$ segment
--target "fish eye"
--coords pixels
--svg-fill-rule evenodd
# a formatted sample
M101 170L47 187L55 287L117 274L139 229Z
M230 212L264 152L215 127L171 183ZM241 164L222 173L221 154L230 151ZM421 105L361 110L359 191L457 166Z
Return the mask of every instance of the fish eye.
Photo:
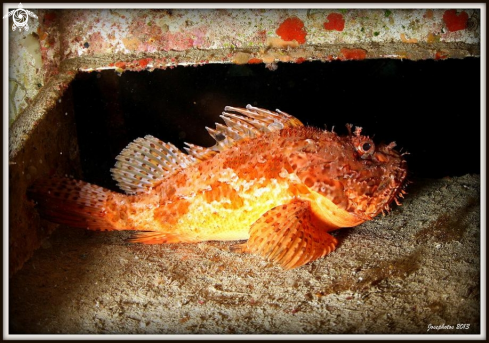
M373 154L375 149L375 145L371 139L366 137L358 137L361 139L359 139L354 142L355 148L362 159L363 159L367 158Z

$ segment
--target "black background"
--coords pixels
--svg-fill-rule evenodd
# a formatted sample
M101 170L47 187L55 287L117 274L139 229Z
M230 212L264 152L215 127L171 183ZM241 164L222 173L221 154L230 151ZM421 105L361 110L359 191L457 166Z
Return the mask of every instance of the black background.
M411 178L437 178L475 173L480 175L481 90L480 59L468 58L459 60L423 61L379 60L288 63L279 63L273 72L263 65L209 65L140 72L125 72L120 75L111 70L91 73L79 73L72 85L81 158L85 180L117 190L110 176L110 168L115 164L115 158L126 145L136 138L150 134L181 148L184 141L208 147L214 144L204 127L214 127L215 122L222 122L219 116L226 105L242 107L248 104L273 110L279 109L297 117L305 124L330 129L333 125L337 133L346 134L345 123L363 126L363 133L374 137L375 142L396 141L398 148L411 153L407 157Z

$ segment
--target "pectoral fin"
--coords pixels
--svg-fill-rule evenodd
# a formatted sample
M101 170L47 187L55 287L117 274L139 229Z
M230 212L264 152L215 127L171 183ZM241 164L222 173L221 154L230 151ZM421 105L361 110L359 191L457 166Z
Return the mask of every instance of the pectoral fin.
M233 248L234 251L248 252L258 254L268 259L278 263L286 269L293 269L324 256L333 251L337 245L337 241L334 237L327 233L328 229L315 216L308 201L295 200L290 203L278 206L268 211L253 224L250 230L250 237L247 242Z

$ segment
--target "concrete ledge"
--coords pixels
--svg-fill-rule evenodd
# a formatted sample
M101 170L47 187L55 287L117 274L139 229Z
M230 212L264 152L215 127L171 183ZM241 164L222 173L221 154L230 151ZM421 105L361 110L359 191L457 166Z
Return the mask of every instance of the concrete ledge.
M25 116L19 119L11 130L10 143L11 152L9 162L9 274L12 275L21 268L24 263L58 225L45 221L41 222L32 202L26 198L26 191L28 186L39 177L51 175L66 175L81 176L80 169L77 136L70 88L62 98L59 93L49 94L41 93L39 97L39 103L36 103L26 111Z

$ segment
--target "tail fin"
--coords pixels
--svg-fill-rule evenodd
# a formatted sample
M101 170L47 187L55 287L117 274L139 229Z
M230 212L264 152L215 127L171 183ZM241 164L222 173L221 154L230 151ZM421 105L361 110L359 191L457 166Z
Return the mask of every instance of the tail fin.
M98 186L74 179L64 178L51 178L39 180L27 190L28 197L36 202L41 217L50 221L61 224L65 224L74 227L86 228L92 230L117 230L113 223L107 216L107 200L116 193Z

